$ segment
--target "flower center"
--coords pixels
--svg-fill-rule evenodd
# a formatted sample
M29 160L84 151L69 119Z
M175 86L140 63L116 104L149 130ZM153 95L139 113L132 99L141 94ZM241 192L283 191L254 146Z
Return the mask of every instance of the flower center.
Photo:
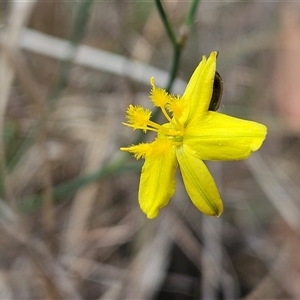
M150 95L150 98L153 103L155 107L159 107L168 122L162 125L158 124L151 120L151 116L152 112L148 109L138 106L129 105L126 113L126 117L129 123L123 123L123 124L132 128L135 130L140 129L145 132L150 131L156 132L159 138L165 138L167 139L176 145L183 142L183 139L185 131L184 125L179 121L182 116L185 107L185 103L181 97L168 94L164 89L158 88L154 85L154 78L151 78L150 82L152 87Z
M166 123L162 125L157 124L158 128L159 126L158 133L158 138L165 138L171 141L177 145L183 142L184 133L184 129L183 127L177 120L177 123L174 117L173 118L169 120L171 121L168 123Z
M174 140L179 143L181 143L183 140L183 136L179 135L175 136L174 135Z

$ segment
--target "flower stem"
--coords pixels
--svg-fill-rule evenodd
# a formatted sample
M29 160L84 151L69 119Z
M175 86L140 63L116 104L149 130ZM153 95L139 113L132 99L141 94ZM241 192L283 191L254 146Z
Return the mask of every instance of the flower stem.
M156 5L158 10L158 12L160 16L166 30L170 40L172 43L173 47L177 47L177 40L175 35L173 31L167 16L163 6L160 0L155 0Z
M200 1L198 0L194 0L191 5L188 15L185 22L186 26L191 27L194 21L198 6Z
M200 0L194 0L192 3L183 28L180 37L177 39L172 29L164 9L160 0L155 0L159 13L173 47L173 52L172 63L170 71L170 74L166 90L169 93L172 89L172 87L178 71L181 54L184 47L190 31L190 29L193 24L195 17L196 13ZM155 110L153 114L154 121L158 116L159 110Z

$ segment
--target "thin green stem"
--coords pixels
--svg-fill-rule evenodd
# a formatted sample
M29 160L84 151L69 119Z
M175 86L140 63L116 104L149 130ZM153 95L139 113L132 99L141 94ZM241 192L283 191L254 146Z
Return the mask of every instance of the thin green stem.
M200 1L198 0L194 0L191 5L190 9L185 22L186 26L188 26L190 28L194 22L195 17L198 7Z
M160 0L155 0L155 1L158 11L159 14L163 23L173 47L176 47L177 45L177 40L167 16L163 6Z
M165 11L162 4L160 0L155 0L156 5L160 16L173 47L173 55L169 78L168 83L166 88L167 92L170 92L172 88L175 79L178 71L182 50L184 47L190 31L190 29L194 21L200 0L194 0L191 5L189 12L185 21L185 25L179 38L176 38ZM158 114L155 110L154 117Z
M172 89L174 82L175 78L176 78L179 66L180 59L182 50L181 46L178 43L177 47L174 47L173 50L172 66L171 67L170 74L166 90L169 94Z
M183 29L179 39L176 39L165 12L160 0L155 0L161 17L164 25L169 37L173 47L173 52L172 63L168 83L166 89L167 92L170 92L174 83L175 78L176 78L179 66L182 50L184 47L190 31L190 29L193 24L196 14L197 10L200 0L194 0L191 5L189 12L185 21L185 26ZM153 121L157 118L159 114L159 110L157 109L152 113ZM142 134L138 136L139 142L142 138Z

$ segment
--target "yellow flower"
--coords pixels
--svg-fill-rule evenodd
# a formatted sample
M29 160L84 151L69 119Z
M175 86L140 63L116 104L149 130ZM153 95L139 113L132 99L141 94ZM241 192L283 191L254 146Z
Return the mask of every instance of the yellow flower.
M162 125L156 123L150 120L152 112L140 106L129 106L127 110L127 123L122 123L135 130L140 129L145 132L149 130L157 133L156 139L151 143L143 143L122 148L121 150L133 153L136 159L145 158L145 162L142 169L139 190L139 205L148 218L153 218L157 216L161 208L167 205L175 190L176 179L175 181L176 170L179 165L186 190L191 200L200 211L208 215L219 216L223 210L223 204L214 180L206 166L202 160L238 160L247 158L252 152L258 150L264 141L268 129L263 125L255 122L239 119L216 112L208 110L213 90L213 86L216 69L217 52L212 52L208 59L204 57L194 72L183 95L175 97L164 90L155 86L153 77L150 82L152 86L150 98L155 106L160 108L168 122Z

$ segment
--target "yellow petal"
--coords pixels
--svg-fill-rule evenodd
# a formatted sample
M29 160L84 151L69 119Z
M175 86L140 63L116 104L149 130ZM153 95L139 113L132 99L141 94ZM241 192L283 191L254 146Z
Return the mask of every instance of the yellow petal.
M199 121L208 109L212 95L213 89L214 78L216 69L216 62L217 52L212 52L207 60L204 57L194 72L189 81L184 93L182 97L186 103L186 107L182 117L181 117L180 121L186 125L190 123L195 121Z
M177 150L177 157L179 164L185 187L190 198L193 203L199 210L205 214L214 216L218 216L222 213L223 209L223 205L217 188L213 178L205 165L202 160L197 158L185 151L185 147L183 146Z
M169 200L173 195L175 191L175 187L176 183L175 178L177 163L175 154L174 147L172 147L169 152L162 157L155 155L147 157L143 167L140 181L139 192L139 203L142 210L147 216L149 218L155 218L158 214L160 209L168 204Z
M204 119L192 126L188 126L185 133L184 142L187 151L197 157L204 160L238 160L247 158L254 151L258 150L261 146L267 133L267 128L262 124L236 118L219 113L209 111Z

